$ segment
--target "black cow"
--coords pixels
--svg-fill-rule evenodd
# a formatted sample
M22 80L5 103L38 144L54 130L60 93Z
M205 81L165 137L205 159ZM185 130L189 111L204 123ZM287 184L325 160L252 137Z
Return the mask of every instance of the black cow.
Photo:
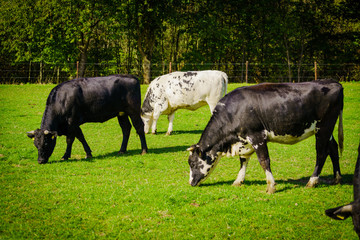
M141 140L142 153L147 153L147 147L144 132L144 125L140 117L141 103L140 84L136 77L129 75L112 75L114 76L75 79L70 81L65 82L53 88L48 97L40 128L34 131L28 132L28 136L34 139L34 143L38 150L38 163L47 163L55 147L57 136L66 135L67 147L63 159L68 159L71 155L71 150L75 137L81 142L86 153L87 158L92 157L91 150L87 143L81 130L80 125L87 122L104 122L112 118L117 117L123 133L123 141L120 149L120 153L126 152L131 126L129 116Z
M351 216L353 221L354 228L360 239L360 143L358 149L358 154L354 175L353 182L353 186L354 200L353 202L348 204L348 205L337 207L338 208L329 209L325 211L326 215L334 219L339 220L343 220Z
M342 120L343 98L343 89L340 83L330 80L321 80L312 82L298 83L285 83L275 84L267 83L246 87L239 88L229 93L219 101L208 124L203 132L199 142L189 148L190 182L192 186L196 186L207 177L214 168L220 158L221 153L229 153L233 155L240 155L241 169L233 185L240 185L244 182L246 167L251 155L256 152L259 161L266 174L267 186L267 193L275 193L275 182L270 167L270 160L267 146L267 142L275 142L287 144L294 144L314 134L316 138L316 148L317 156L315 169L307 186L312 187L318 183L318 178L327 156L330 155L332 160L335 182L339 184L341 177L339 162L338 146L332 134L336 121L339 116L339 145L342 152L343 139Z

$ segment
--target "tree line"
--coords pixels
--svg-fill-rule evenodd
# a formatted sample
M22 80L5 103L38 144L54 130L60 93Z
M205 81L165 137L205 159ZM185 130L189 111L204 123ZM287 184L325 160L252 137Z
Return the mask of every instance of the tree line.
M244 81L245 62L253 64L253 76L256 81L300 81L312 71L315 61L324 69L328 66L337 66L331 77L344 81L360 79L360 1L356 0L205 0L196 1L190 0L97 0L1 0L0 15L0 65L0 78L2 82L15 76L19 79L13 82L33 82L33 75L48 74L61 81L76 77L105 75L117 73L128 73L138 75L143 83L148 83L155 77L169 71L215 69L225 71L232 81Z

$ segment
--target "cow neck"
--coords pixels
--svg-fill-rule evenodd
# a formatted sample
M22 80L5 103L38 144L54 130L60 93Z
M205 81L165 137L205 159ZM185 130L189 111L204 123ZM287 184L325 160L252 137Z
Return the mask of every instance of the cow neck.
M46 130L53 131L57 131L58 129L58 122L56 113L55 113L50 105L47 105L44 112L42 119L41 125L41 129Z
M199 144L201 150L207 152L211 151L215 153L224 151L223 147L226 142L227 136L228 136L226 124L224 124L218 121L213 120L218 118L216 118L212 117L205 129L202 135L198 144Z
M360 146L359 144L358 151L358 156L357 160L353 179L354 191L354 200L356 200L360 199Z

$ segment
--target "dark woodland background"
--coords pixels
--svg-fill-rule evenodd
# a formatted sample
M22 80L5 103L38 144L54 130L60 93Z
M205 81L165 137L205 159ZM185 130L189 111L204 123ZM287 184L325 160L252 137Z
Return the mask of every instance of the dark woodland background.
M148 83L157 76L173 71L216 69L227 73L231 82L264 82L292 82L313 80L316 74L318 78L330 77L340 81L360 81L360 0L259 0L255 1L247 0L169 0L165 1L147 0L98 0L0 0L0 83L59 83L76 77L99 76L120 73L130 73L138 76L142 83Z

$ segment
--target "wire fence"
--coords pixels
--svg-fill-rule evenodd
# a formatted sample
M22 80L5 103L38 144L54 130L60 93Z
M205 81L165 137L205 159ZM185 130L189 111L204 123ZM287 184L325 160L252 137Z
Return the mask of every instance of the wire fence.
M207 70L218 70L226 72L229 78L229 82L247 82L251 83L268 82L297 82L310 81L315 79L330 78L340 81L360 81L360 64L351 63L337 64L332 64L310 63L298 65L299 64L255 63L250 62L238 63L178 63L164 62L151 65L151 78L153 79L158 76L174 71ZM37 62L29 62L25 63L18 63L0 67L0 84L37 83L60 83L77 77L77 63L69 64L53 64ZM143 82L142 74L143 75L141 64L92 63L86 63L85 77L89 77L102 76L116 74L132 74L138 76L141 82Z

